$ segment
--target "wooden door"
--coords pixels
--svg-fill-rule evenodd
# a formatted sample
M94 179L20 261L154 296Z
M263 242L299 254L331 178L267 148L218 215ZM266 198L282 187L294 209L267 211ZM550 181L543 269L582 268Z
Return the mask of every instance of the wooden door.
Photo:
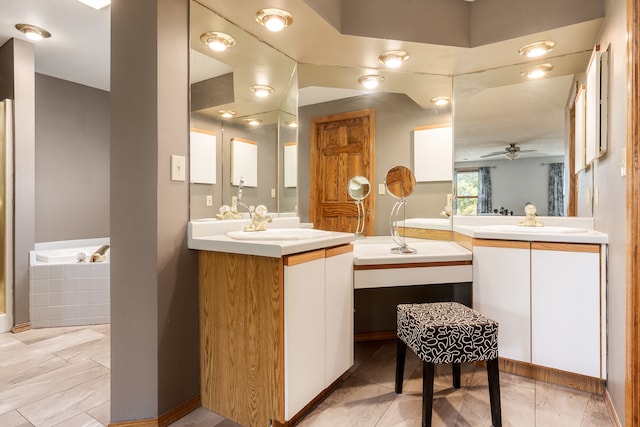
M355 232L357 224L357 210L355 201L348 196L347 183L353 176L364 176L371 182L371 191L368 197L364 200L365 222L364 234L371 236L375 234L374 212L375 202L374 161L375 131L375 109L364 110L319 117L312 119L310 164L310 219L315 228L334 231Z

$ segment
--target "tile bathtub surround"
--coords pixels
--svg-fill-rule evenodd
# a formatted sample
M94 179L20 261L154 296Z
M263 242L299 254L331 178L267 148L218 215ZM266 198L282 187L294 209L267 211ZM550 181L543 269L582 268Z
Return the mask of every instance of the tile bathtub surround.
M0 427L105 427L109 424L110 404L110 325L34 329L16 334L0 334ZM421 426L421 362L411 352L407 352L404 391L400 396L394 393L395 357L395 341L356 343L355 363L349 372L349 377L332 393L315 407L297 426L304 427L356 427ZM501 392L504 426L535 427L577 426L584 427L612 427L601 396L501 373ZM437 365L434 386L434 413L433 426L485 427L491 424L487 387L486 368L464 363L462 367L461 389L452 389L450 365ZM241 427L203 408L199 408L171 425L171 427Z
M110 262L97 263L58 264L36 263L30 266L30 311L32 328L99 324L110 323Z

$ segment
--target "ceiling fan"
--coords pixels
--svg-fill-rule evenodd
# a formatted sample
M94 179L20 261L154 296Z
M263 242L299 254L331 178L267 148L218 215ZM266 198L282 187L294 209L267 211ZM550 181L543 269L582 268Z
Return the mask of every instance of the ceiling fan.
M521 150L520 147L516 146L516 143L511 143L502 151L498 151L486 154L479 157L484 158L500 155L504 155L507 159L511 160L515 160L519 158L522 153L526 153L538 151L533 149L529 150Z

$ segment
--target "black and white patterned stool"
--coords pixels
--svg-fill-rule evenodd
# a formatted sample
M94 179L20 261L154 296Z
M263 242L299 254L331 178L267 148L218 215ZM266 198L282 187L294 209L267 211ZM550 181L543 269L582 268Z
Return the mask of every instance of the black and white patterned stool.
M451 363L453 372L453 386L460 389L460 364L465 362L486 361L490 398L492 422L495 427L501 427L501 412L498 363L498 323L461 304L453 302L444 303L402 304L397 305L397 332L398 338L395 391L400 394L402 390L404 368L407 345L423 362L423 394L422 423L423 427L431 426L432 414L433 387L435 364Z

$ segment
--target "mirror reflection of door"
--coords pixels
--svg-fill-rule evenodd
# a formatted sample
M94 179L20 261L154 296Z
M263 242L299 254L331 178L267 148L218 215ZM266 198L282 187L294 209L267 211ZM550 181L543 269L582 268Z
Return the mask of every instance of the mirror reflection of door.
M310 219L315 228L333 231L352 232L358 224L357 208L348 194L348 183L351 178L358 175L366 177L370 180L373 188L375 129L375 110L369 109L314 118L312 122L310 164ZM375 197L373 191L370 196L364 200L365 224L364 235L375 235L375 220L374 215Z

